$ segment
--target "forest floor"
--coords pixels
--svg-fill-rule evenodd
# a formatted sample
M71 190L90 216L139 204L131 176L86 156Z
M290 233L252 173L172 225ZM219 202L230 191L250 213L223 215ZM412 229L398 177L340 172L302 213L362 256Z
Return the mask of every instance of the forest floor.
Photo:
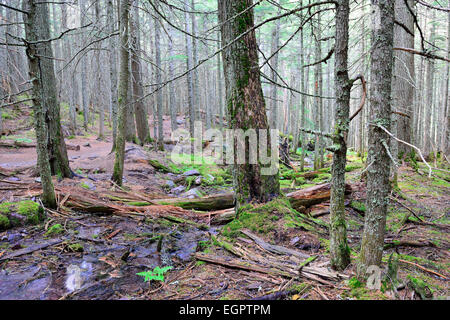
M325 201L309 207L302 213L296 212L284 198L264 205L246 209L237 220L217 220L225 210L203 211L186 210L170 206L150 204L156 199L179 198L196 199L211 195L224 195L232 191L230 174L224 167L206 163L176 165L170 161L170 144L165 152L155 151L152 147L127 144L123 190L110 182L114 159L109 135L104 141L98 141L94 134L65 137L68 144L80 146L80 150L68 150L71 169L79 175L71 179L54 179L59 205L58 210L45 210L44 216L35 203L40 192L40 185L35 171L36 155L34 134L30 126L28 109L10 108L4 117L6 134L0 141L17 141L28 147L0 147L0 284L0 299L288 299L293 300L316 299L449 299L450 249L450 177L448 164L428 178L425 164L418 163L417 171L403 163L399 170L398 191L391 194L387 220L383 268L396 266L389 258L393 256L398 266L395 284L384 280L380 290L367 289L354 276L364 222L365 194L363 164L355 153L349 152L346 177L353 190L346 202L348 234L352 263L342 272L334 272L329 267L329 202ZM281 165L280 182L284 193L326 183L330 178L328 157L324 169L307 177ZM164 275L164 281L146 281L139 273L155 276L158 267L172 266ZM167 118L165 125L167 137L170 132ZM7 222L1 217L9 217L11 221Z

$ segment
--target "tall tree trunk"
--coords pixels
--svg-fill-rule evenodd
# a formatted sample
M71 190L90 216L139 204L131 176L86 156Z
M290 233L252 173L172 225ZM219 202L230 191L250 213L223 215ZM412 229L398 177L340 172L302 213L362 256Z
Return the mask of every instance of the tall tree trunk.
M434 59L428 59L426 66L426 102L423 107L424 115L424 121L423 125L424 131L423 138L424 136L423 152L425 157L427 157L431 150L431 145L433 140L431 135L432 123L432 114L433 106L435 102L433 98L434 90L434 76L435 70ZM431 22L431 29L429 38L429 42L433 45L435 44L435 10L430 10L432 11Z
M388 134L376 125L381 125L390 131L391 97L391 89L393 65L393 56L394 10L394 1L388 0L372 0L373 12L373 24L371 66L371 89L370 112L371 116L368 135L369 139L368 162L370 166L367 170L367 193L365 222L361 246L360 259L358 267L358 275L361 279L366 277L367 268L372 265L380 266L382 257L386 222L388 199L390 191L389 175L391 161L388 154L389 138Z
M443 133L440 150L446 155L448 155L450 151L450 110L449 112L450 104L450 94L449 90L450 74L450 65L448 62L446 65L444 90L443 94L444 100L443 124ZM447 59L450 59L450 11L447 15ZM450 9L450 2L448 5L448 9Z
M169 84L169 107L171 119L171 130L174 131L177 129L177 107L176 102L174 82L172 80ZM169 56L168 67L168 75L169 79L174 79L174 32L172 27L168 26L169 39L168 44L168 52Z
M147 113L142 98L144 96L142 84L142 70L139 58L139 54L141 50L140 46L139 25L139 13L138 8L136 5L134 8L133 18L130 24L131 50L131 59L132 81L132 100L134 103L136 128L138 137L141 144L144 144L150 142L150 132L149 130Z
M192 37L185 35L187 60L186 61L186 67L188 71L187 76L187 92L189 124L189 130L191 137L194 137L194 123L196 119L195 111L194 98L193 71L189 71L194 65L192 54ZM189 16L187 12L189 9L189 5L188 0L184 0L184 6L185 12L184 16L185 20L185 31L189 34L191 31L191 26L189 22ZM191 152L193 152L193 142L192 144L192 148Z
M71 135L76 135L77 128L76 119L76 102L75 95L77 87L74 79L76 79L76 75L71 72L74 68L69 68L68 71L63 70L62 72L63 86L66 92L65 96L66 96L69 101L69 130ZM62 27L64 30L68 29L67 18L67 9L66 4L61 4L61 17ZM71 43L66 36L63 40L64 53L64 57L67 58L72 56L72 48Z
M89 130L88 129L89 112L88 99L88 91L87 78L86 80L87 74L87 59L85 54L83 61L85 62L81 62L81 90L82 98L83 120L83 126L85 131ZM87 14L86 7L86 0L79 0L80 14L80 22L81 26L86 25L86 19L85 15ZM82 35L82 42L85 42L85 37Z
M314 162L314 170L318 170L318 169L323 167L323 137L320 135L316 135L315 139ZM321 56L321 48L320 37L322 36L321 31L321 15L319 12L317 15L317 26L312 28L315 39L315 60L320 62ZM323 130L323 117L322 98L316 96L314 107L315 130L319 131ZM322 64L318 63L314 68L314 94L317 96L322 96ZM320 6L318 6L316 10L320 10Z
M72 178L73 174L70 168L63 134L61 126L60 113L60 104L58 99L55 72L53 60L48 58L39 59L38 64L40 69L42 102L46 107L46 112L45 116L48 135L46 140L47 142L50 166L52 175L57 175L61 178L66 177ZM36 9L37 19L44 19L47 21L38 27L39 32L34 35L40 40L51 38L49 21L49 12L46 4L43 9ZM44 57L53 57L51 42L46 41L39 44L39 54ZM33 2L27 5L38 8L40 6Z
M119 34L120 38L119 61L119 67L118 108L118 129L116 141L115 159L112 180L119 185L122 185L124 166L125 142L126 126L126 115L128 100L129 72L129 57L128 42L129 34L128 36L129 26L129 0L120 0L119 9Z
M47 68L42 69L43 60L52 61L48 59L41 59L42 56L48 56L49 42L37 42L49 38L48 11L48 4L40 4L36 5L35 0L27 0L22 3L23 10L29 13L24 15L25 29L26 38L28 42L27 49L27 53L30 79L32 79L33 108L35 120L35 128L37 144L37 156L38 154L37 166L39 170L43 192L42 197L42 201L47 207L56 208L56 199L52 179L47 144L49 132L46 123L46 118L50 112L46 99L47 90L43 87L48 79Z
M162 73L161 68L162 70L161 57L161 52L160 45L161 47L160 38L161 38L160 23L158 16L156 16L154 21L155 25L155 51L156 73L156 82L160 88L156 93L156 104L158 123L158 130L157 143L159 151L164 149L163 141L164 139L163 128L163 99L162 84L161 86L162 80Z
M270 87L270 97L271 105L270 111L271 129L278 129L278 118L279 112L278 108L277 93L278 88L273 82ZM275 23L275 25L272 30L271 41L271 55L279 49L280 27L281 22L279 18ZM279 61L278 56L278 52L270 59L271 69L271 80L276 83L277 81L278 63ZM281 9L278 7L277 15L281 14Z
M350 92L352 84L348 76L348 61L349 15L350 11L349 0L339 0L337 6L336 12L335 51L335 85L337 97L336 100L336 107L334 137L333 141L336 148L333 154L331 189L330 208L330 255L332 267L339 270L345 269L350 262L350 251L347 241L347 232L345 214L345 172L347 148L347 138L349 126L350 96Z
M221 25L221 31L223 46L229 45L222 53L225 81L225 85L230 128L244 130L255 129L259 141L261 135L258 129L269 130L258 66L258 55L255 34L254 30L249 31L254 25L253 10L248 8L252 5L252 0L218 0L219 21ZM249 158L249 143L233 140L234 159L233 166L233 173L236 203L237 211L241 205L250 202L266 202L279 195L278 164L278 144L272 151L267 141L269 155L274 151L276 158L276 173L264 174L262 170L269 166L261 164L261 159L255 164L250 164L248 160L243 164L237 164L237 153L238 143L244 144L244 155ZM230 44L236 37L247 32L241 39ZM229 18L237 16L234 20ZM270 140L268 133L268 141Z
M104 106L101 95L102 84L100 83L102 82L101 71L100 73L101 68L100 64L101 44L99 43L97 44L96 61L96 65L97 73L96 77L97 79L96 84L97 89L95 93L96 99L95 99L97 107L99 111L99 126L98 139L103 141L104 137L104 125L105 119ZM97 28L100 29L101 27L100 1L95 1L95 13Z
M413 112L414 102L415 70L413 54L401 51L395 51L394 56L394 62L393 97L393 109L401 112L409 116L397 116L397 137L402 140L411 143L411 120ZM395 0L395 14L396 20L403 24L412 32L414 32L414 18L405 4L404 0ZM414 36L406 32L402 27L395 25L394 34L394 47L414 48ZM411 151L407 145L392 141L391 144L398 144L398 154L404 158ZM414 7L414 0L407 0L408 4L411 9Z
M110 115L112 119L112 126L113 144L111 152L115 150L117 131L117 119L118 105L117 78L117 54L116 50L117 44L116 38L111 35L108 42L109 50L109 55L110 93ZM114 13L114 9L113 0L108 0L107 5L108 29L109 34L113 33L117 25L116 20Z

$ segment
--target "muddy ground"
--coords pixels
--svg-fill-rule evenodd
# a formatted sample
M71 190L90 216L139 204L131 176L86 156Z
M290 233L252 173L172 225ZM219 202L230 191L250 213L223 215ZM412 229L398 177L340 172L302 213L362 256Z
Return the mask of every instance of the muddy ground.
M388 217L384 266L388 265L389 256L394 252L399 259L396 285L378 290L369 290L353 279L364 221L364 206L365 194L361 159L351 152L349 157L347 178L354 190L347 200L347 217L352 263L337 280L285 276L205 262L195 258L196 252L230 259L236 258L218 239L226 241L242 252L272 261L278 261L294 266L298 261L268 252L244 235L227 237L228 224L210 224L211 220L201 220L202 227L190 223L170 220L160 216L148 209L145 216L129 216L71 210L46 211L45 219L34 225L26 224L0 231L0 299L251 299L265 297L296 300L313 299L448 299L449 255L450 190L448 164L443 166L444 170L433 170L433 178L427 178L425 166L419 163L418 172L405 163L399 170L399 193L392 194ZM192 168L183 167L179 173L168 173L157 169L147 161L151 159L169 165L168 152L157 151L150 145L143 147L127 143L124 187L127 191L143 194L150 199L177 197L190 198L232 191L228 181L207 184L186 178L181 172ZM93 131L88 135L66 137L66 142L81 146L79 151L69 150L70 166L78 176L72 179L54 180L55 186L81 188L100 195L118 188L109 182L115 155L111 154L111 139L98 141ZM267 221L261 222L254 231L266 242L292 249L315 258L311 266L330 270L328 252L329 240L327 231L308 230L298 225L290 226L280 207L274 207L269 214L272 224L268 227ZM16 203L23 200L38 201L37 180L35 169L36 148L0 147L0 203ZM280 181L285 192L299 189L329 181L329 174L325 171L317 177L298 182L285 167ZM5 120L9 135L2 136L3 140L25 139L33 142L33 134L29 127L18 131L13 130L18 121L26 122L27 112L11 112L19 117ZM164 275L164 281L144 282L144 277L136 274L164 266L172 266ZM328 202L308 208L306 214L325 223L329 222ZM166 118L165 125L167 138L169 125Z

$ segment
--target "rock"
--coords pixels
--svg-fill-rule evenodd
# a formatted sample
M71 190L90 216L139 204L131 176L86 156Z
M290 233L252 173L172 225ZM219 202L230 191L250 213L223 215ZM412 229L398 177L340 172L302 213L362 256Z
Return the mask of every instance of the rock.
M290 242L290 245L295 245L300 239L300 238L296 236L297 237L292 238Z
M205 175L207 176L208 180L212 182L213 181L215 180L215 177L210 174Z
M11 243L19 240L23 238L23 236L21 234L17 233L12 233L14 234L9 234L7 237L7 241Z
M201 198L203 195L199 189L198 188L194 188L180 195L180 197L192 199L195 198Z
M200 185L202 182L203 178L204 177L200 176L196 178L194 182L196 185Z
M172 193L176 195L178 195L186 189L186 187L184 186L179 186L170 190L171 192Z
M16 177L13 176L8 178L5 180L12 181L20 181L20 179Z
M88 159L90 160L94 160L100 157L96 155L92 155L94 156L89 156Z
M200 175L199 171L195 169L191 170L189 170L183 173L183 176L187 176Z
M142 148L135 146L130 146L125 149L125 160L129 161L130 162L142 162L146 163L148 161L148 157L146 153Z
M82 145L85 147L91 147L90 143L86 143Z
M166 180L165 187L169 188L173 188L175 187L175 183L171 180Z
M40 183L41 182L41 178L39 177L37 177L37 179L36 177L34 181Z
M90 189L88 190L95 190L96 188L94 184L93 184L89 181L84 181L83 183L83 187L87 187L86 186Z
M185 122L185 120L177 119L176 121L178 125L184 124Z

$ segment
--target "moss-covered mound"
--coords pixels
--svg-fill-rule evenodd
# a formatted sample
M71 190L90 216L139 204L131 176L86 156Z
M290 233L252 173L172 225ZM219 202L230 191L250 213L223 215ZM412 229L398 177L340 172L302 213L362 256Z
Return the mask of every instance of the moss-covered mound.
M4 230L8 228L28 224L37 225L45 219L45 214L43 208L38 204L30 200L24 200L17 202L4 202L0 204L0 230Z

